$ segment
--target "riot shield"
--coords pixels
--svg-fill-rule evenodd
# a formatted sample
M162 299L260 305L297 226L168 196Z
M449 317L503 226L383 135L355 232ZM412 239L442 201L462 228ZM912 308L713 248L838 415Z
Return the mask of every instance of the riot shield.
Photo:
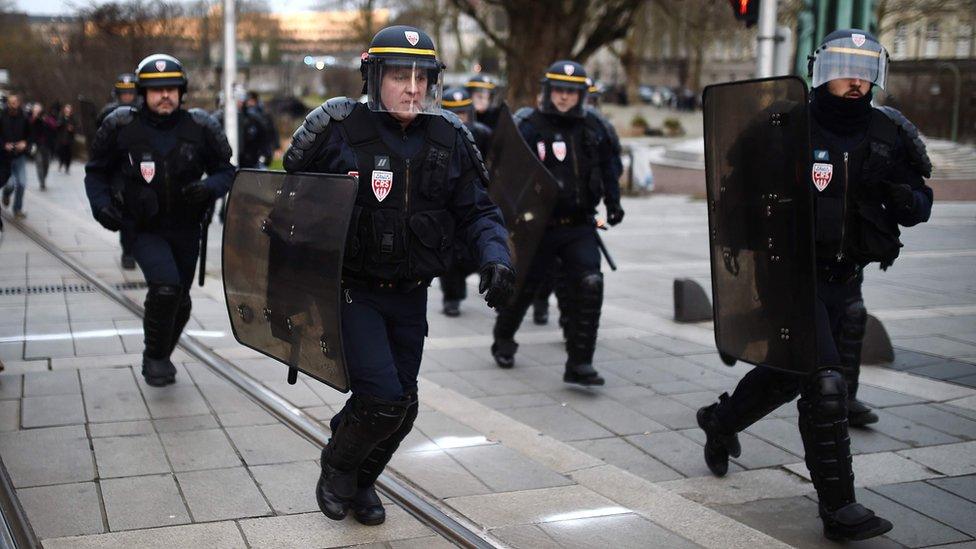
M341 273L344 243L358 184L355 178L345 175L299 174L240 169L230 193L223 236L222 259L225 296L235 338L241 343L344 392L349 390L341 337L340 309Z
M90 150L97 130L97 117L99 112L97 107L92 101L85 99L79 99L78 103L79 111L78 109L81 133L85 136L86 150Z
M509 234L517 276L516 290L522 286L540 241L546 229L559 189L559 185L525 142L518 130L507 105L503 104L500 109L499 120L494 132L492 148L488 158L490 177L489 195L502 212Z
M816 286L812 195L806 174L809 167L809 137L806 83L794 76L712 85L704 90L704 132L715 340L720 353L745 362L798 373L812 372L818 364L814 315Z

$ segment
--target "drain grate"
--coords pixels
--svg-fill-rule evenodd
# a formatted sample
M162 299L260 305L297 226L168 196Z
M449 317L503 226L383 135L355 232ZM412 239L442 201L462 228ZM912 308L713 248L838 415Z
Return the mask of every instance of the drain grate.
M66 284L58 285L54 284L46 285L18 286L6 287L0 288L0 296L53 294L66 293L76 294L77 293L93 293L97 291L92 285L85 283L79 284ZM148 285L143 281L136 282L125 282L113 284L115 288L121 291L145 289Z

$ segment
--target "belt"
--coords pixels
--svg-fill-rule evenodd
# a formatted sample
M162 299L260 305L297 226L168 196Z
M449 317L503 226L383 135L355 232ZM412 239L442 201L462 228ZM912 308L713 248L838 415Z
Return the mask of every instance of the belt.
M844 263L838 263L821 265L817 265L817 273L819 281L836 284L848 284L860 280L863 275L863 266L846 262Z
M341 284L342 288L358 289L363 290L385 293L407 293L420 287L430 283L426 280L394 280L372 279L361 279L343 276L341 280Z
M594 225L594 218L592 215L582 214L576 214L572 215L559 217L553 217L549 219L548 226L553 227L562 227L586 225Z

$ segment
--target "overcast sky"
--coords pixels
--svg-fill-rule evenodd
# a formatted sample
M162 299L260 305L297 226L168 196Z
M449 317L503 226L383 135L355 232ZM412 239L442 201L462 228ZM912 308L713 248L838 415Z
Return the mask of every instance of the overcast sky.
M55 15L68 14L72 12L69 5L86 5L90 2L87 0L67 1L63 0L16 0L16 4L19 10L32 14ZM300 11L309 7L314 3L314 0L269 0L269 4L273 10L282 12L289 11Z

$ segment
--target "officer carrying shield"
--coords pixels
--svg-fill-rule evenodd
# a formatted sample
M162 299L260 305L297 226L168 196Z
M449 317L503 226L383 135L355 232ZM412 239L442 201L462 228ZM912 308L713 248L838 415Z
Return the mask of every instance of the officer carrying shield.
M474 106L476 120L494 130L497 124L500 110L495 103L497 86L489 77L479 74L472 77L466 82L464 87L470 95ZM482 152L487 154L487 150L483 149Z
M136 75L132 73L124 73L119 75L113 87L113 101L106 104L96 118L96 126L100 126L108 115L120 106L137 106L138 96L136 92ZM130 240L126 235L124 230L120 230L120 244L122 248L121 264L124 270L134 270L137 265L128 247Z
M554 261L560 259L568 290L566 307L570 310L565 328L567 357L564 381L584 385L602 385L605 381L592 366L603 295L603 276L600 269L601 259L594 216L601 197L607 209L607 220L612 226L620 223L625 215L620 203L619 185L612 167L612 150L607 133L599 119L585 108L588 85L585 70L580 64L572 61L558 61L548 68L542 81L541 107L517 115L519 132L561 187L547 228L522 288L513 303L501 311L496 320L491 351L500 368L514 367L514 356L518 347L514 337L532 300Z
M864 266L877 261L886 270L900 253L899 226L912 226L928 220L934 196L922 179L929 176L931 167L915 128L896 111L871 107L872 86L885 87L888 53L871 34L854 28L830 33L811 57L812 98L809 105L810 139L808 186L813 197L816 276L816 298L813 305L817 362L812 373L802 375L756 366L741 379L731 396L723 393L718 402L698 410L698 423L708 436L704 452L706 464L719 477L727 472L729 456L738 457L742 451L736 434L800 394L798 422L807 464L818 496L825 537L834 540L859 540L881 535L892 528L892 524L855 501L848 426L876 421L854 398L866 317L861 291ZM785 118L763 117L767 132ZM777 339L791 339L788 328ZM768 246L773 249L776 238L768 238ZM727 258L726 267L734 266L734 259Z
M466 298L466 289L465 280L467 276L477 271L477 264L462 246L456 246L455 261L445 274L440 277L441 288L443 295L443 312L446 316L455 317L460 316L460 302ZM444 110L454 113L461 120L471 133L479 150L484 154L489 150L492 137L492 130L485 125L475 120L475 112L472 99L465 88L451 88L444 91L441 104Z
M189 293L199 253L203 218L215 199L226 193L234 176L230 146L215 119L201 109L181 109L188 82L183 66L177 59L165 54L153 54L141 61L136 71L138 92L143 102L142 107L120 106L106 117L97 132L86 168L86 191L95 220L111 231L123 230L129 241L129 247L149 286L145 304L144 327L145 346L142 369L147 384L159 387L175 382L176 369L169 358L190 316L191 302Z
M480 266L481 289L489 306L498 307L511 297L515 280L501 214L486 194L487 173L471 134L455 115L446 115L440 110L442 66L429 35L411 26L392 26L379 31L362 57L361 69L367 104L343 97L332 98L310 113L295 134L283 162L288 172L349 173L358 176L359 188L347 237L342 274L343 299L341 306L342 337L352 396L331 422L332 437L321 453L322 472L315 492L320 509L329 519L342 520L351 508L356 519L363 524L381 524L386 518L373 485L412 426L418 412L417 379L427 327L426 314L427 287L434 276L442 274L453 260L455 242L462 241Z

